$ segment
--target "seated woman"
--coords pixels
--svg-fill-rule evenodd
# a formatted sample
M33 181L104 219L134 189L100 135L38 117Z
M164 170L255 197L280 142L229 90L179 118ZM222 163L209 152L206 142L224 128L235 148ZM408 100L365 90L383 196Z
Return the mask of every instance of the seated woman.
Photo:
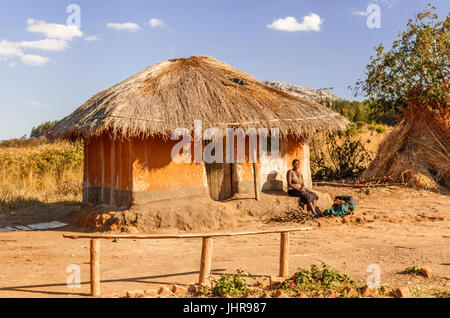
M300 165L300 161L296 158L292 163L293 169L287 171L287 176L288 192L289 196L299 197L301 201L305 204L307 204L308 210L314 213L320 213L320 210L316 207L316 203L318 199L317 194L313 192L306 189L302 175L299 171Z

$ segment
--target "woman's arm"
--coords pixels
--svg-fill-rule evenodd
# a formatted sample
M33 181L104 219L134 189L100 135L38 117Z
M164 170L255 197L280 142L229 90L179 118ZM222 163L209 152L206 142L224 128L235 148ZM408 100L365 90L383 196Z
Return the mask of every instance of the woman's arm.
M304 192L302 191L306 191L306 189L303 176L301 172L299 172L299 176L301 180L301 186L299 191Z

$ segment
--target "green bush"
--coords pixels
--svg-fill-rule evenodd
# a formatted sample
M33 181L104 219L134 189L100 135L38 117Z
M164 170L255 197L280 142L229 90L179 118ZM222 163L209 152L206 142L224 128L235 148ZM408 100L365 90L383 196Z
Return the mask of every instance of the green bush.
M368 128L370 131L374 131L378 133L384 133L386 131L386 127L382 126L384 125L370 124L368 127Z
M346 274L341 273L337 270L326 264L323 262L320 269L317 265L312 264L309 269L298 268L297 272L287 280L282 283L282 289L294 292L307 292L324 290L328 292L332 289L340 289L349 286L353 286L357 283L351 279L351 277Z
M348 178L357 178L368 166L372 159L371 155L365 148L360 139L354 140L350 137L353 133L351 129L344 132L339 132L328 135L325 142L325 146L318 153L314 151L311 160L311 166L313 179L318 180L332 180Z
M236 274L232 275L224 275L217 281L215 285L212 289L213 296L222 297L227 295L234 296L238 296L251 291L247 287L247 283L245 277L251 276L250 274L242 271L238 270Z
M416 274L420 272L420 267L415 265L414 266L410 266L405 269L405 273L412 274Z

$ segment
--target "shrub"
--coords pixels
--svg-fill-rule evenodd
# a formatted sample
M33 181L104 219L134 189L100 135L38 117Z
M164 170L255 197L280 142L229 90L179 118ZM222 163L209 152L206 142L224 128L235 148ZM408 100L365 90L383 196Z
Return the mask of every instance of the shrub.
M251 274L238 270L236 274L232 275L224 275L217 281L215 285L212 289L213 296L222 297L228 295L233 296L237 296L251 291L247 287L247 283L245 277L251 276Z
M415 265L411 266L410 266L406 268L404 272L410 274L416 274L420 272L420 267Z
M337 270L322 262L320 269L317 265L312 264L309 269L298 268L297 272L287 280L282 283L282 289L294 292L311 292L324 290L328 292L332 289L342 289L347 286L353 286L357 283L351 279L351 277L346 274L341 273Z
M372 159L370 154L365 148L360 139L355 140L351 138L352 132L350 129L345 132L339 132L328 135L325 141L325 147L318 151L314 152L311 158L311 164L313 179L318 180L328 180L348 178L357 178L368 166Z
M383 133L387 130L386 129L383 125L372 124L368 126L368 129L371 131L376 131L378 133Z

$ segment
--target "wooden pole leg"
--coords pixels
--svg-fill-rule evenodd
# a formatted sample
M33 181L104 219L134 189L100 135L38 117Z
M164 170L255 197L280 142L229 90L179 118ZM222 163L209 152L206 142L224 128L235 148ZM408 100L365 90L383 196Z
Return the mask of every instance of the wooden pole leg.
M260 185L259 169L259 165L257 162L253 163L254 182L254 184L255 199L258 201L260 201L261 200L260 195L260 190L261 186Z
M280 245L280 263L279 276L282 277L287 277L289 274L289 232L281 232Z
M203 238L202 239L202 249L200 267L199 284L202 285L206 285L206 283L207 279L210 274L211 270L212 257L213 245L213 239L209 237L205 237Z
M90 239L90 275L91 295L94 297L100 297L100 239Z

